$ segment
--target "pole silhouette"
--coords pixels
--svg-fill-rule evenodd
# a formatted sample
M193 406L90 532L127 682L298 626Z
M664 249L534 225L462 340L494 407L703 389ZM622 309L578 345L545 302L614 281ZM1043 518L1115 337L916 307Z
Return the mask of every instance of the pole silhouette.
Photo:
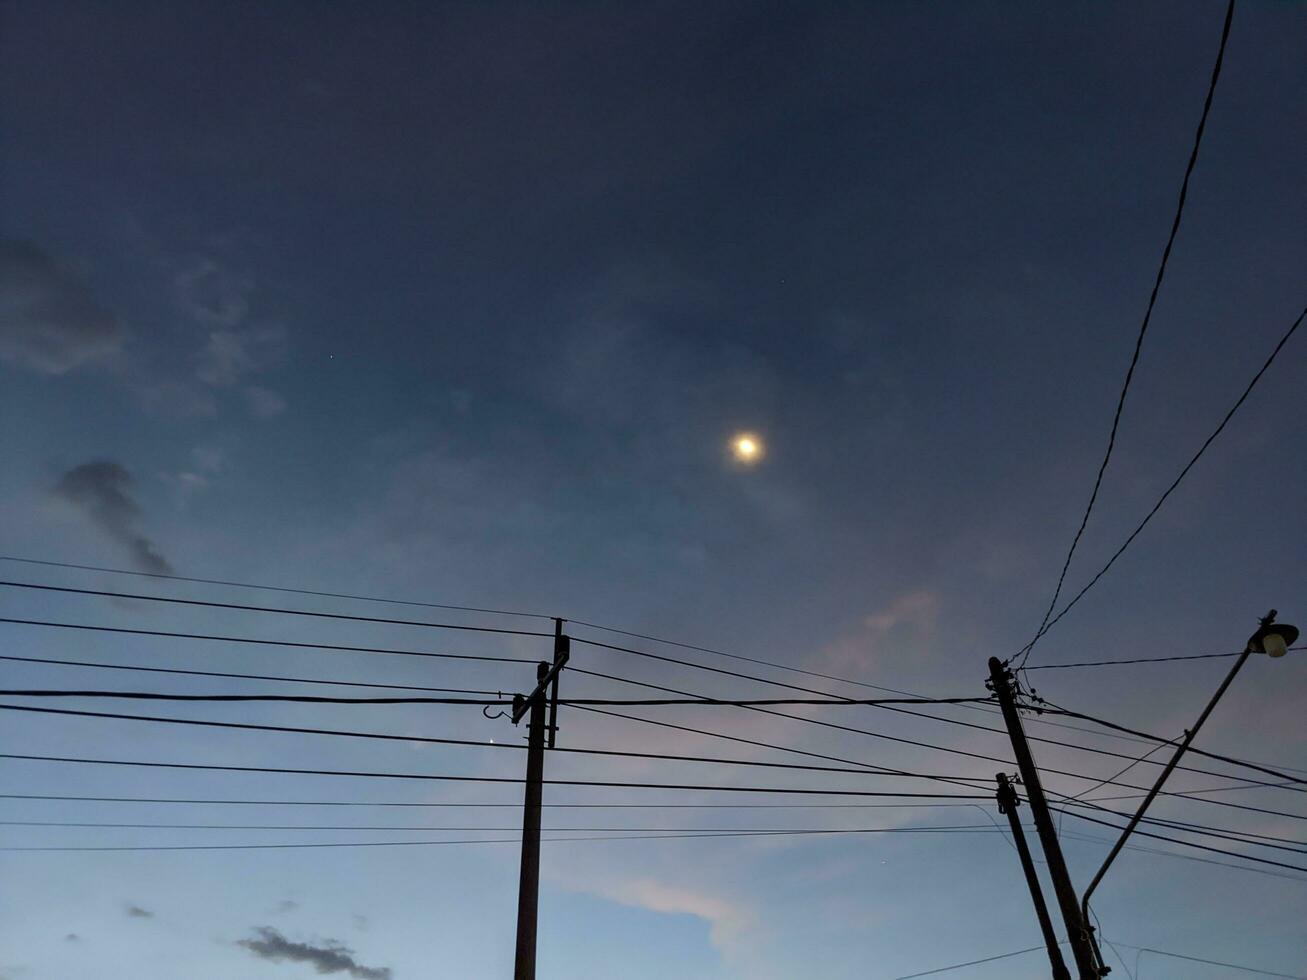
M1036 766L1028 744L1013 692L1010 673L998 658L991 657L988 662L990 670L989 685L997 697L1010 738L1022 781L1041 843L1079 975L1079 980L1099 980L1101 975L1093 950L1087 924L1082 918L1078 899L1063 857Z
M1025 874L1052 968L1052 980L1072 980L1060 949L1033 861L1017 811L1021 801L1005 774L997 773L996 778L998 785L997 800L1000 813L1007 816L1013 840Z
M529 712L527 763L524 796L514 980L535 980L538 918L540 839L542 816L543 772L547 728L549 747L554 746L556 731L558 677L569 659L570 639L562 633L562 619L555 619L554 662L537 664L536 686L529 696L515 695L511 718L515 725Z

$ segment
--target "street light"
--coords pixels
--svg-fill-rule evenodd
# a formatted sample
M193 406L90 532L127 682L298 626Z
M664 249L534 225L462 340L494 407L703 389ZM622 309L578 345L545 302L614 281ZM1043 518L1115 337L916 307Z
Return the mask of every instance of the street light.
M1255 653L1263 653L1273 658L1282 657L1299 636L1299 629L1293 626L1274 622L1278 611L1273 609L1259 621L1259 628L1248 640L1244 650L1191 729L1187 731L1176 752L1144 799L1085 892L1081 902L1082 920L1093 939L1093 931L1090 925L1089 908L1090 897L1159 792L1163 784L1175 768L1211 712L1248 658ZM1110 971L1094 938L1093 946L1100 973L1104 975Z
M1250 651L1256 653L1264 653L1273 658L1283 657L1299 635L1299 629L1291 625L1275 623L1276 610L1272 610L1260 622L1260 627L1249 640L1247 646Z

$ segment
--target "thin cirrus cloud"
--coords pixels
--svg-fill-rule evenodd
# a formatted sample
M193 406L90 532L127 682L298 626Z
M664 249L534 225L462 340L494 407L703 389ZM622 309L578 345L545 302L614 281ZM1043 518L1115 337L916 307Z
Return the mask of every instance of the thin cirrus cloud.
M218 410L217 391L238 387L241 403L252 417L265 420L281 414L286 408L285 398L268 387L251 383L252 377L267 370L283 358L286 330L279 323L248 323L252 279L235 276L213 260L205 260L179 276L174 286L182 313L205 330L203 344L195 355L193 372L162 371L127 349L128 333L119 318L100 302L77 270L29 240L0 240L0 361L37 374L56 376L94 367L110 368L117 379L137 396L145 408L193 417L214 416Z
M76 272L29 241L5 241L0 243L0 359L25 369L48 375L59 375L109 359L120 351L126 335L118 320L100 304Z
M393 971L387 967L367 967L357 962L354 951L335 940L327 939L317 944L292 941L272 927L264 926L254 928L255 938L240 939L236 943L259 958L273 962L305 963L310 965L320 974L345 974L357 980L390 980Z
M62 474L51 492L55 499L70 505L119 548L137 569L150 573L169 574L174 569L150 539L140 531L141 508L131 494L133 480L130 473L120 464L111 460L95 460L75 466Z

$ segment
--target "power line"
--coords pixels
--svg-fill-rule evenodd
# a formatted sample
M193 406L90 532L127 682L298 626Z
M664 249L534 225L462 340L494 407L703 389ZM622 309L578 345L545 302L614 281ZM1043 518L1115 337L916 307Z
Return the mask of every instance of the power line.
M24 564L118 574L155 579L243 588L366 602L450 610L527 618L550 619L555 618L542 614L492 608L399 599L275 586L245 582L194 577L92 565L4 555L0 555L0 560Z
M1307 785L1307 779L1298 778L1276 769L1210 751L1190 747L1187 751L1205 757L1261 772L1289 782ZM1175 745L1175 739L1166 739L1151 733L1134 729L1093 716L1078 712L1047 702L1057 711L1064 715L1077 718L1165 745Z
M460 654L375 647L314 643L233 636L229 635L192 633L142 629L5 617L0 617L0 623L4 623L96 632L103 632L180 639L195 639L209 641L344 652L354 652L453 660L523 664L535 664L536 659L480 655Z
M1138 966L1139 958L1142 953L1148 953L1215 966L1289 980L1305 980L1301 975L1293 975L1215 960L1161 950L1151 947L1140 947L1125 943L1120 943L1121 946L1137 950L1136 963L1136 972L1138 972Z
M212 771L399 779L452 782L475 782L505 784L522 784L525 779L513 777L462 776L439 774L311 769L102 759L7 753L0 753L0 758L27 761ZM918 799L989 800L992 794L971 795L952 793L926 793L922 792L816 789L788 787L719 786L715 785L609 781L544 779L544 783L549 785L636 789L664 789L684 791L763 793L814 796L886 797Z
M423 704L493 706L512 705L514 700L501 695L495 699L411 697L335 697L299 695L217 694L182 694L158 692L62 689L0 689L0 696L13 696L51 698L73 697L80 698L109 698L193 702L269 702L355 704ZM745 707L757 705L874 706L903 703L964 703L987 700L982 698L937 699L872 699L864 700L832 699L726 699L703 697L689 697L673 699L558 699L558 705L575 707L594 705L619 706L724 706Z
M1257 874L1307 885L1307 878L1300 875L1291 874L1270 869L1221 861L1192 854L1182 854L1171 851L1139 845L1128 844L1122 849L1178 860L1215 866L1244 873ZM1063 839L1092 843L1096 845L1112 844L1113 841L1096 836L1079 834L1068 831L1059 835Z
M1217 828L1199 824L1156 818L1145 817L1140 821L1146 824L1230 841L1303 855L1307 855L1307 849L1302 841L1268 835L1254 835L1262 839L1250 840L1226 828ZM1064 800L1060 802L1060 806L1080 806L1104 814L1128 820L1130 815L1091 803ZM1058 813L1066 812L1059 808Z
M390 604L405 605L513 616L548 619L553 618L544 614L339 593L267 585L253 583L153 573L104 566L43 560L16 556L0 556L0 560L55 567L209 584ZM640 638L675 646L871 689L908 696L916 696L909 692L757 658L734 654L706 647L583 621L564 619L574 625ZM14 622L71 628L96 629L93 627L0 618L0 622ZM190 634L171 634L146 631L117 630L121 632L138 632L150 635L168 635L207 639L224 639ZM521 659L468 656L459 659L478 660L507 660L513 662L533 662ZM1073 726L1045 720L1032 719L1037 723L1074 730L1087 731ZM285 644L304 646L319 646L325 649L351 649L308 644ZM965 705L976 710L989 711L981 705ZM243 640L252 643L273 641ZM366 652L387 652L376 650Z
M1247 861L1251 861L1296 871L1307 873L1307 866L1301 866L1250 855L1213 846L1171 837L1135 828L1134 833L1186 847L1217 853ZM1117 831L1123 831L1124 827L1072 809L1064 812L1079 819L1099 824Z
M964 785L970 788L972 783L989 781L970 777L946 776L938 774L912 773L875 764L789 747L708 730L594 708L583 708L585 711L649 725L751 745L764 748L863 767L869 774L890 775L912 775L918 778Z
M103 802L226 805L274 805L356 807L367 806L441 808L520 808L520 803L498 803L282 800L198 799L121 797L93 797L23 794L0 794L0 799L20 799ZM545 807L564 809L719 809L739 810L784 809L825 810L829 809L934 808L977 807L974 803L953 802L873 803L732 803L726 804L700 803L678 804L656 803L543 803ZM1138 845L1127 845L1126 849L1170 858L1214 865L1235 870L1266 875L1301 882L1303 878L1266 869L1218 861L1190 854L1181 854ZM1101 838L1067 832L1064 837L1098 844L1109 843Z
M0 847L0 852L76 852L199 851L379 847L521 843L521 837L505 838L454 840L343 842L266 844L212 845L79 846L42 846ZM861 832L839 830L795 833L787 831L741 832L713 832L642 834L572 837L541 837L542 842L654 840L665 840L833 835ZM992 828L980 827L975 833L993 833Z
M1291 819L1307 821L1307 815L1222 800L1207 799L1203 794L1232 791L1249 787L1220 787L1208 790L1164 791L1161 795L1178 799L1204 803L1251 812ZM1144 794L1130 794L1107 797L1100 797L1092 801L1082 801L1095 803L1112 802L1123 800L1140 800Z
M815 719L792 715L767 708L744 706L749 710L812 725L964 756L1007 765L1011 760L931 743ZM583 669L568 668L575 673L598 677L674 694L690 696L691 692ZM1134 757L1102 749L1034 736L1029 736L1033 740L1126 760ZM922 715L934 720L1004 735L1004 731L953 719ZM823 694L827 693L780 682L740 675L746 678L811 693ZM1093 782L1093 778L1045 766L1047 772ZM1235 778L1222 773L1183 766L1177 769L1223 778ZM1113 785L1142 790L1147 788L1114 781ZM1273 786L1262 781L1244 780L1247 784ZM886 710L913 712L893 706L881 706Z
M1045 633L1064 617L1103 576L1133 542L1228 424L1307 316L1307 306L1302 311L1278 343L1216 428L1207 438L1141 521L1093 578L1042 628L1036 639ZM1028 658L1030 646L1025 651L1021 669Z
M1045 948L1041 945L1011 952L954 964L948 966L911 974L898 976L895 980L909 980L949 972L971 966L979 965L1022 955Z
M695 663L595 641L579 640L598 647L691 667L792 690L829 697L842 697L829 692ZM923 742L791 715L781 712L768 711L762 707L750 709L811 724L834 728L898 742L1000 762L1005 760ZM1005 736L1006 730L955 719L926 714L897 706L891 703L857 702L871 704L884 710L898 712L944 723ZM1134 760L1133 756L1093 747L1040 736L1028 736L1032 740L1125 760ZM687 696L688 692L595 672L587 672L595 676ZM1190 766L1178 766L1177 769L1222 778L1240 778ZM573 668L573 672L584 673L588 671ZM1258 781L1246 780L1258 786ZM856 703L851 699L845 699L850 703ZM1155 765L1163 764L1149 761Z
M0 709L97 718L281 733L322 735L353 738L517 750L525 750L525 746L516 743L443 738L290 726L280 726L84 711L65 709L45 709L22 706L0 705ZM681 762L707 763L720 765L771 768L798 771L833 772L862 775L897 776L926 779L939 778L970 786L962 777L937 777L897 770L873 771L866 768L833 767L725 758L572 747L556 747L552 751L571 754Z
M407 620L252 605L149 595L0 580L0 586L75 594L158 602L243 611L251 611L337 620L441 629L448 629L499 634L540 637L553 637L552 633L495 627Z
M516 743L443 738L292 726L283 726L137 715L67 709L52 709L0 704L0 710L131 721L265 732L318 735L364 739L516 750L525 750L527 746ZM551 751L571 754L681 762L709 763L721 765L772 768L799 771L834 772L863 775L906 776L912 778L936 778L898 770L876 772L861 768L846 768L722 758L559 746Z
M1113 660L1036 665L1024 668L1026 670L1041 670L1124 665L1131 664L1182 661L1234 657L1242 654L1238 652L1222 653L1140 658Z
M313 685L321 685L462 694L502 695L502 692L472 689L461 689L355 681L224 672L177 668L156 667L133 664L103 663L5 655L0 655L0 660L8 661L88 668L224 678Z
M312 832L470 832L501 833L518 831L521 827L447 826L340 825L202 824L87 822L59 821L22 821L0 820L0 826L53 828L171 830L305 831ZM861 828L763 828L713 827L693 828L643 827L575 827L541 828L546 833L709 833L809 835L828 834L869 834L994 832L995 828L990 824L974 824L925 827Z
M0 617L0 623L7 623L98 632L104 632L184 639L195 639L212 641L326 650L458 660L531 664L537 662L531 659L477 655L454 654L372 647L321 644L220 635L188 633L48 621ZM902 692L889 688L883 688L850 680L844 682L873 689L903 694L910 697L918 697L910 692ZM1035 722L1095 734L1092 730L1045 720L1031 719ZM94 664L51 660L46 662L83 666L109 666ZM984 711L988 710L979 704L966 704L962 706ZM623 680L602 673L590 672L594 676L610 679ZM121 669L160 670L164 668L125 667ZM1111 737L1135 741L1132 737L1121 735L1107 735ZM573 673L586 673L578 668L569 667ZM327 683L305 679L304 683ZM936 716L921 713L920 717L931 718ZM720 653L720 655L729 657L735 655ZM383 685L370 684L366 686L379 687ZM241 677L232 673L231 677ZM467 692L472 693L490 693L486 692ZM659 641L670 643L675 641Z
M1172 249L1180 228L1190 180L1196 165L1205 128L1213 101L1229 36L1235 5L1234 0L1229 1L1218 49L1203 107L1180 188L1174 216L1143 317L1137 335L1133 353L1121 388L1110 429L1107 447L1098 469L1089 500L1063 564L1052 598L1035 635L1023 650L1022 667L1049 624L1049 619L1055 609L1073 557L1086 527L1102 485L1103 478L1114 448L1124 406L1165 274Z
M363 807L454 808L506 808L521 809L521 802L369 801L275 800L118 797L36 794L0 794L0 799L72 802L95 802L173 804ZM971 803L743 803L559 803L543 802L542 807L566 809L797 809L903 809L973 807Z
M1301 975L1293 975L1205 958L1165 951L1150 947L1142 947L1118 941L1115 943L1125 948L1199 963L1289 980L1305 980ZM1041 945L985 958L973 960L927 971L899 976L894 980L911 980L1018 956L1043 949ZM1138 956L1135 963L1137 973Z

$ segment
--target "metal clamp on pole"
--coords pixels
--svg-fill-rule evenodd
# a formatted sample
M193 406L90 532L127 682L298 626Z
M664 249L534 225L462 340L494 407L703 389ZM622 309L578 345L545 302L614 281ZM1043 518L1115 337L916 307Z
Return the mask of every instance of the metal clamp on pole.
M544 697L546 690L552 686L556 687L557 678L569 659L566 641L560 649L556 644L555 661L550 665L541 665L548 668L539 680L535 688L529 695L514 695L511 717L513 724L518 724L536 700ZM556 639L567 641L567 637L563 636ZM556 712L556 693L553 706Z

